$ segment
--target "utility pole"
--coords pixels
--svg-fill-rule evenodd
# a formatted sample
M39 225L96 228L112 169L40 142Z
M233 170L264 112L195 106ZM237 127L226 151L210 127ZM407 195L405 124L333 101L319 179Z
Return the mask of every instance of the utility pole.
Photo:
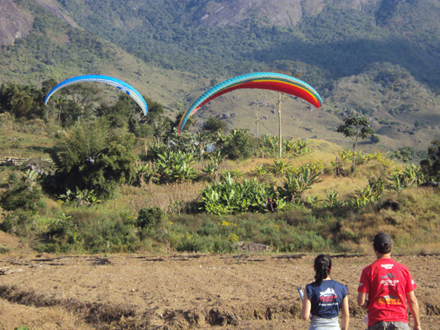
M259 131L259 114L260 102L261 101L257 100L257 107L258 105L256 112L256 138L258 138L259 134L258 135Z
M281 104L284 99L285 95L284 93L279 92L277 105L278 107L279 125L279 158L283 157L282 156L282 121L281 108Z

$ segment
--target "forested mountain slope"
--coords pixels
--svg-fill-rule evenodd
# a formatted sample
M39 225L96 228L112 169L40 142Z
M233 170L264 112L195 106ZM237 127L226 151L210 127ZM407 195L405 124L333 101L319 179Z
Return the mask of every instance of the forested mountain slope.
M235 0L218 1L192 0L130 0L126 1L106 0L85 1L77 0L0 0L4 7L0 14L4 18L19 14L24 23L14 30L11 23L10 38L2 38L3 47L0 56L1 82L18 81L38 84L45 79L54 78L58 80L77 74L89 73L114 75L134 84L144 94L165 104L171 116L184 109L211 85L235 75L255 71L279 70L291 72L315 87L324 99L324 108L318 113L293 99L287 99L283 124L287 135L306 138L315 137L333 139L342 138L334 130L344 116L351 114L365 114L371 117L385 148L394 148L407 145L419 149L426 148L432 139L439 137L440 102L436 94L440 89L440 0L329 0L255 0L251 1ZM273 107L277 96L270 92L248 93L236 92L210 104L196 117L220 116L228 121L232 127L255 129L256 106L263 105L260 121L262 134L276 132L277 122Z
M0 0L0 7L6 10L0 10L0 22L7 22L14 18L16 25L4 25L9 27L1 32L5 37L0 40L2 47L0 53L0 83L20 83L40 86L43 81L53 78L60 81L75 75L86 74L102 74L117 77L135 86L143 94L167 105L175 103L180 104L187 93L194 89L194 85L204 86L205 80L197 81L191 73L174 72L149 65L131 55L116 45L78 27L63 9L58 7L57 2L50 0L24 0L20 1L6 0ZM23 17L23 24L18 18Z
M402 66L418 79L436 88L440 86L438 77L440 60L439 33L440 2L436 0L417 1L395 0L330 1L308 0L265 0L247 1L239 0L215 1L129 0L124 7L116 0L105 1L101 0L90 2L59 0L60 4L82 27L116 43L146 61L159 63L166 67L221 75L225 73L241 73L266 67L276 67L283 70L300 71L307 75L320 74L320 79L307 79L314 84L324 85L323 75L327 80L360 73L369 63L388 62ZM310 66L305 70L302 63Z

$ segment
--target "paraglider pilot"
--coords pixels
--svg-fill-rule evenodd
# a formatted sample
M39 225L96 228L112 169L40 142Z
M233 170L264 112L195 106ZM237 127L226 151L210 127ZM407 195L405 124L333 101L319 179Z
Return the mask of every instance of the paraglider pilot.
M95 160L91 157L90 157L85 161L92 165L94 164Z
M269 211L269 212L273 213L278 211L278 204L276 199L273 200L269 197L268 196L266 206Z

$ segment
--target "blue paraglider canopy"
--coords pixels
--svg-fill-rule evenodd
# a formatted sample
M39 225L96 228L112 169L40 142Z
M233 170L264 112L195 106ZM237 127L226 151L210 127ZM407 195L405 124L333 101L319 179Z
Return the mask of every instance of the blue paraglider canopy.
M70 78L60 83L53 88L48 94L45 99L45 103L46 105L52 95L59 90L65 87L75 84L83 82L101 82L109 84L115 86L119 89L123 91L135 101L140 107L145 115L147 115L148 111L147 103L139 92L134 88L128 84L118 79L112 77L100 75L84 75Z

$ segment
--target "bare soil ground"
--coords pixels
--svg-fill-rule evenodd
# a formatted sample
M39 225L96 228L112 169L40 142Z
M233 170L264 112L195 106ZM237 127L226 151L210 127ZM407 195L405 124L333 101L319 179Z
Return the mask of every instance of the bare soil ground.
M93 256L89 255L39 255L1 232L0 245L11 249L0 257L0 329L11 329L25 324L31 329L211 329L221 327L227 329L308 329L308 323L299 319L301 304L296 287L313 281L313 255L174 255L170 256L128 255ZM393 256L409 267L418 286L416 293L421 306L422 326L426 329L440 329L440 298L438 294L440 283L440 256ZM359 276L363 267L374 261L373 255L363 256L334 256L332 278L347 285L349 289L351 320L351 329L365 329L362 319L365 313L356 306L356 292Z

